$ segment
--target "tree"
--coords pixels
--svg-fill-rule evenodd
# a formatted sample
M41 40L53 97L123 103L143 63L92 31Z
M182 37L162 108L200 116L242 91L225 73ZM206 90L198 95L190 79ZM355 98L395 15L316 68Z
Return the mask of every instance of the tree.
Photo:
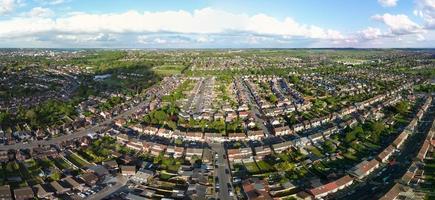
M334 144L330 141L326 141L324 144L325 150L329 152L330 153L331 153L335 152L336 148Z
M403 115L404 114L408 111L409 105L409 103L405 101L400 101L402 102L397 103L394 108L395 108L396 112L398 112L398 113Z
M385 129L386 128L384 124L380 122L374 122L370 124L370 128L373 132L374 133L378 135L384 131Z
M155 112L154 112L153 116L156 121L161 124L162 123L167 119L167 116L165 112L160 110L159 110Z
M170 120L168 121L167 122L168 127L169 127L173 130L175 130L177 127L177 125L174 121Z
M355 140L356 138L356 133L352 131L353 132L348 132L345 137L345 142L348 143L349 143Z
M274 165L278 172L279 171L284 171L288 172L289 171L293 171L295 169L295 165L296 164L292 163L285 161L286 162L281 162Z

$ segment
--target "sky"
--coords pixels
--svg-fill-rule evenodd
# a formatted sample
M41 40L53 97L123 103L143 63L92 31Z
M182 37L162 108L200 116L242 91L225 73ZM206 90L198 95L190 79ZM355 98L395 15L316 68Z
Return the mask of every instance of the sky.
M39 47L44 48L331 48L335 47L374 48L435 48L435 0L218 0L76 0L0 0L0 47L27 48Z

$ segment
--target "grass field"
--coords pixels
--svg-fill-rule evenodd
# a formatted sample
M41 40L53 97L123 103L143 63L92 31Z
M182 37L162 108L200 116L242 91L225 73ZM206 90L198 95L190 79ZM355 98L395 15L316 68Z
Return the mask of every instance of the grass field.
M273 166L272 166L266 162L261 160L262 161L257 161L257 164L262 171L264 172L268 171L272 171L274 170Z
M164 64L166 65L157 66L159 67L154 67L153 70L156 74L164 76L167 76L181 74L181 73L186 67L187 66L180 65L176 65Z
M58 168L63 170L64 169L72 169L72 166L71 166L61 158L57 158L53 160L55 161L54 162L55 164Z
M68 154L67 159L77 166L81 168L86 167L87 167L91 166L91 164L83 158L78 155L74 153L73 153L69 155Z
M255 162L252 162L248 163L244 163L245 166L248 172L252 174L256 174L260 172L260 170L257 166Z

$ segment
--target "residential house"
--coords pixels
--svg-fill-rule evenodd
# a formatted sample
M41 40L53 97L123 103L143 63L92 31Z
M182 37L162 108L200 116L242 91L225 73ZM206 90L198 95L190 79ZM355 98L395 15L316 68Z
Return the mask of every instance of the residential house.
M272 153L272 151L270 147L266 146L258 146L260 147L255 147L255 155L256 153L255 157L257 161L262 160L265 156L273 154Z
M74 178L70 176L65 177L67 178L61 179L70 186L71 186L70 188L74 189L72 190L77 190L81 192L85 191L88 188L82 183L80 183Z
M64 194L72 189L68 188L67 188L63 186L60 182L56 181L51 181L53 182L50 182L51 189L52 187L57 195Z
M251 158L253 155L253 153L251 148L249 147L245 147L247 148L231 149L227 149L228 159L231 161L236 161L234 162L241 161L242 159Z
M176 146L174 149L174 157L177 158L183 157L185 152L185 148L184 147L180 147Z
M275 133L276 136L285 135L289 135L293 133L293 131L287 126L283 126L279 127L275 127L274 129Z
M395 148L391 145L388 146L388 147L384 149L381 153L379 153L377 157L378 161L382 162L384 163L388 161L388 160L394 152L395 150Z
M369 161L366 160L358 164L352 168L350 169L349 173L359 179L361 179L365 177L378 168L380 163L375 159L373 159Z
M81 180L84 181L87 186L92 187L97 183L99 179L98 178L95 174L91 173L84 173L86 174L82 174L80 177Z
M149 179L149 178L154 176L154 172L149 170L145 170L141 169L142 170L139 170L136 174L131 177L131 180L138 183L147 183Z
M0 199L5 200L12 200L12 197L11 190L9 185L2 185L4 186L0 186Z
M410 188L403 185L399 183L396 183L386 194L382 196L379 200L397 200L400 195L400 194L404 193L409 190L410 190Z
M201 148L192 148L188 147L187 149L186 147L186 156L185 158L190 161L195 155L197 158L201 158L202 157L203 149Z
M234 141L245 140L246 138L246 137L245 133L240 132L238 133L228 133L228 139Z
M350 186L353 182L353 178L352 178L348 175L344 176L339 179L320 186L312 189L307 192L314 196L314 198L318 199L324 197L328 195L336 192L339 190L343 189L348 186Z
M136 166L125 165L121 165L120 167L121 171L121 174L124 176L134 176L136 173Z
M46 189L46 187L40 184L36 184L38 185L34 185L33 188L34 193L36 196L37 197L41 199L52 199L53 193Z
M272 147L276 153L280 153L289 149L294 146L293 142L289 141L284 142L275 144L272 145Z
M265 137L264 132L263 134L263 130L258 130L254 131L252 130L248 130L247 135L250 140L260 140Z
M21 188L13 190L14 195L14 199L17 200L30 200L34 198L34 194L32 189L29 187L24 187L22 188Z

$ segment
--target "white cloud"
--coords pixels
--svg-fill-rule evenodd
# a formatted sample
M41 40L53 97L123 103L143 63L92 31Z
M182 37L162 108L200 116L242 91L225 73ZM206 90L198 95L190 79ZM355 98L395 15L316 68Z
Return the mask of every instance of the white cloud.
M423 31L423 27L414 22L407 16L402 14L394 15L387 13L385 14L372 16L372 18L376 20L384 23L389 29L391 34L398 35L410 34L414 33L418 33Z
M416 9L414 10L414 14L420 17L425 21L426 25L427 28L431 29L435 28L435 0L416 0Z
M417 41L424 41L425 39L425 37L421 34L417 34Z
M379 3L384 7L393 7L397 5L398 0L378 0Z
M98 14L74 13L65 17L54 19L48 18L37 21L20 18L16 18L8 20L0 21L0 26L5 28L0 29L0 37L12 34L18 35L23 34L37 34L41 32L56 32L77 33L138 33L161 32L189 33L200 34L214 34L232 32L246 32L258 34L298 36L306 38L317 39L340 40L345 37L338 31L326 29L317 26L301 24L290 18L280 20L264 14L259 14L250 16L245 14L236 14L210 8L205 8L191 12L181 11L147 12L142 13L135 11L129 11L124 13L112 14Z
M213 42L214 40L214 39L209 37L206 35L201 35L196 38L196 42L202 43Z
M66 41L64 40L70 41L76 43L82 43L97 42L114 41L116 40L116 36L108 34L101 33L94 35L95 34L88 35L90 34L60 34L55 36L55 39L59 41Z
M26 16L33 17L50 17L54 15L54 13L51 9L47 8L40 7L36 7L34 8L30 11L27 14L26 12Z
M362 38L362 39L367 40L372 40L377 39L383 36L384 35L380 29L378 28L369 27L359 32Z
M38 2L45 5L56 5L61 4L67 2L64 0L35 0Z
M15 0L0 0L0 15L2 15L12 12L15 8L19 2Z

